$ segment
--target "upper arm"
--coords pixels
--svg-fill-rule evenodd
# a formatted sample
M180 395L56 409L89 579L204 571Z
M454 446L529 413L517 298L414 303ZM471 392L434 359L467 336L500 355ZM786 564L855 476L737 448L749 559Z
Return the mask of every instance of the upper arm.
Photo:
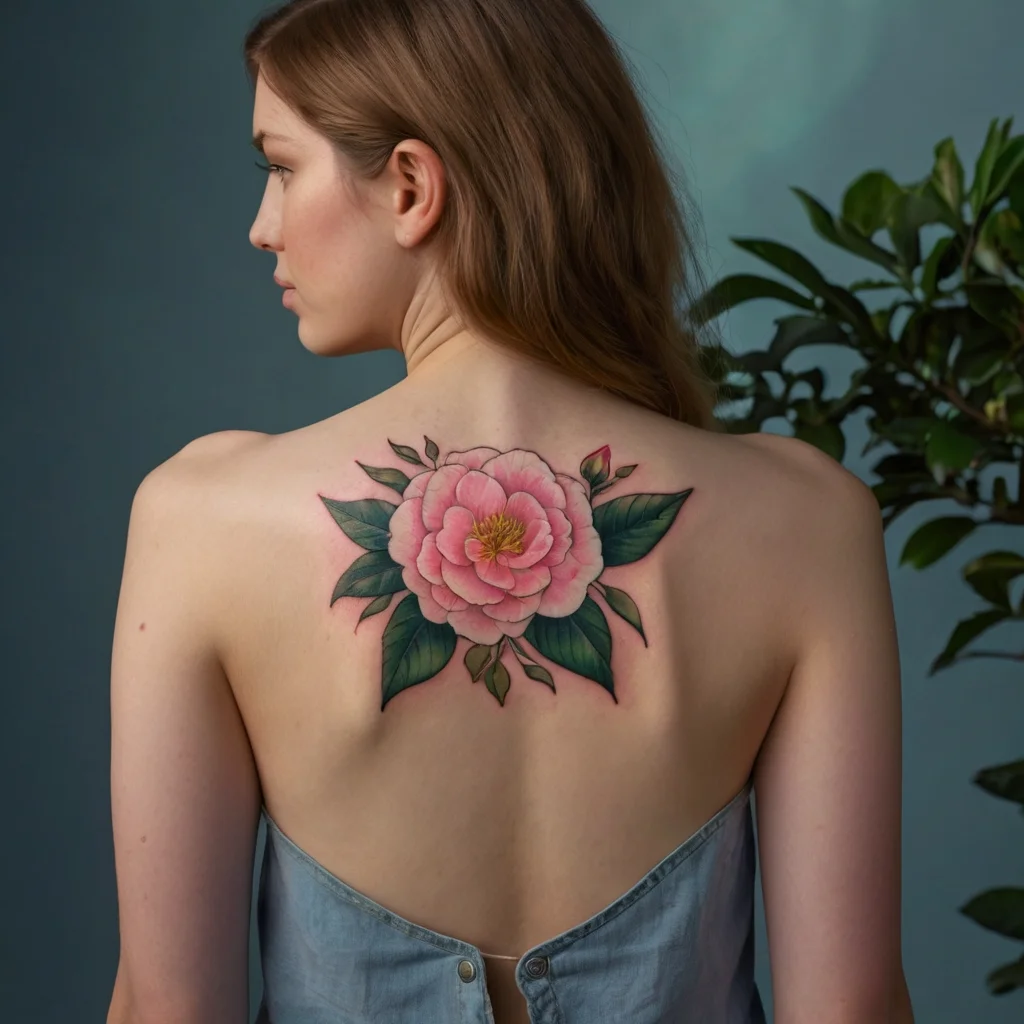
M149 474L138 488L132 506L114 632L111 663L111 803L121 945L116 1002L128 998L133 1024L172 1019L181 1024L246 1024L248 1011L248 942L253 861L260 806L259 783L245 729L219 659L216 627L224 581L217 539L223 537L216 511L215 480L195 455L224 443L220 436L210 446L196 443Z
M901 849L902 725L899 656L879 508L869 487L826 457L799 443L785 446L807 474L792 516L799 539L795 547L790 596L797 633L797 660L782 701L756 761L754 776L759 851L776 1024L895 1021L893 1006L904 985L901 951Z

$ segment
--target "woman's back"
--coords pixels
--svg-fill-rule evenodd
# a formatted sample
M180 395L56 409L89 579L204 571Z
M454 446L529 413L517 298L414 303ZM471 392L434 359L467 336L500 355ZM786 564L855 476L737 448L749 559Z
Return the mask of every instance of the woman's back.
M224 579L231 581L223 621L225 668L249 738L272 825L328 873L407 921L476 946L486 956L486 980L497 1024L530 1020L513 974L522 952L581 923L612 903L744 791L795 660L788 580L800 569L794 513L812 487L812 473L778 439L737 437L700 431L543 372L519 371L497 386L485 383L474 397L445 387L443 377L408 379L380 396L317 425L278 436L255 435L216 462L224 518ZM470 449L524 450L589 490L579 471L583 458L607 445L611 469L637 467L591 500L593 507L633 494L682 495L667 528L641 558L589 569L587 597L608 627L610 677L599 682L600 639L577 629L574 672L530 644L556 650L538 632L508 627L517 644L499 652L509 680L502 700L463 660L474 644L463 636L441 671L404 689L394 682L422 652L422 636L399 630L382 639L409 588L403 586L384 610L358 621L374 596L332 598L340 578L370 548L353 541L330 505L375 499L401 506L404 497L375 471L394 469L411 478L434 469L426 441L437 444L437 466ZM623 592L636 604L641 634L621 598L609 604L607 587ZM398 458L392 445L415 449L423 466ZM531 663L546 669L552 682L526 675ZM409 661L396 669L395 643L404 644ZM390 544L408 539L392 530Z

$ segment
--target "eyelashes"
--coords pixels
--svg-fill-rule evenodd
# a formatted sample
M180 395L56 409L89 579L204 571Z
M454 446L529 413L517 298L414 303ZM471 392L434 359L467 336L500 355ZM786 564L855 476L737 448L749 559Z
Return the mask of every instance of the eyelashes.
M256 160L255 166L268 173L280 173L283 179L283 173L288 169L279 165L273 164L263 164L257 161Z

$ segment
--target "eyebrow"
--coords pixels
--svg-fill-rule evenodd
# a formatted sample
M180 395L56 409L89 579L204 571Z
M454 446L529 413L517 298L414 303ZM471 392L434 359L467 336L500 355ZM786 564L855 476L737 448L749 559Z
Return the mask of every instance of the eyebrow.
M259 153L264 153L264 139L273 139L281 141L293 141L287 137L279 134L260 130L252 139L252 145Z

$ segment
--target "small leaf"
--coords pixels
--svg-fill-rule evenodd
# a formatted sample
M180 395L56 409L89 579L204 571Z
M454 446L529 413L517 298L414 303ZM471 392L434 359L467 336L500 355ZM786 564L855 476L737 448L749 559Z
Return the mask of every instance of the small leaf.
M367 466L356 460L357 464L375 481L395 490L404 497L404 493L410 482L410 478L400 470L388 467L384 468Z
M1009 962L991 971L986 977L989 992L993 995L1003 995L1015 989L1024 987L1024 956L1017 960Z
M388 442L394 452L405 461L426 467L420 458L416 450L408 446L396 444L389 439Z
M938 193L959 219L961 217L964 198L964 170L952 137L948 137L934 147L935 161L931 177Z
M851 184L844 194L842 210L843 219L850 223L869 239L886 224L891 207L901 195L903 191L897 183L884 171L877 170L864 173Z
M958 654L965 646L984 632L1008 618L1009 614L1003 609L986 609L958 623L942 653L935 659L929 668L930 675L952 664Z
M473 644L467 651L464 657L464 663L474 682L478 681L485 668L495 653L495 646L480 644Z
M1003 145L1002 133L997 118L993 118L990 123L984 144L976 162L974 176L969 195L970 207L975 217L977 217L988 195L993 170Z
M1012 607L1009 592L1009 584L1016 578L1024 573L1024 556L1014 551L993 551L970 562L962 571L963 578L973 590L990 603L1011 611Z
M1002 196L1020 169L1024 167L1024 135L1020 135L1009 141L1004 147L994 165L987 194L985 198L985 205L995 204Z
M1024 889L1016 887L997 887L978 894L961 907L959 911L983 927L1006 937L1024 941Z
M924 263L922 273L920 286L926 297L930 300L937 294L938 284L942 277L940 270L943 266L943 260L954 240L954 236L945 236L938 240Z
M387 593L377 597L364 608L359 617L357 624L365 619L385 610L389 605L393 597L393 593Z
M851 224L841 218L837 218L819 201L804 190L794 187L790 189L799 198L805 209L817 234L833 244L884 267L890 271L895 271L898 261L895 255L864 236Z
M495 660L487 669L484 676L486 688L495 696L501 706L504 706L505 698L510 687L510 677L508 672L501 660Z
M972 780L978 786L994 796L1024 805L1024 759L979 770Z
M603 595L609 606L619 615L633 626L643 638L645 646L649 646L643 630L639 611L633 599L624 591L603 583Z
M427 456L431 461L436 463L439 453L439 449L436 443L424 435L425 445L425 451Z
M909 564L920 570L932 564L946 554L960 541L971 533L979 525L973 518L961 516L947 516L922 524L906 541L900 559L900 565Z
M549 686L556 693L554 682L549 672L540 665L532 663L524 663L523 668L527 676L533 680L542 682Z
M753 274L735 274L721 279L699 298L691 307L690 315L698 325L709 322L729 310L745 302L757 299L777 299L808 310L816 310L816 305L812 299L804 296L780 282Z

